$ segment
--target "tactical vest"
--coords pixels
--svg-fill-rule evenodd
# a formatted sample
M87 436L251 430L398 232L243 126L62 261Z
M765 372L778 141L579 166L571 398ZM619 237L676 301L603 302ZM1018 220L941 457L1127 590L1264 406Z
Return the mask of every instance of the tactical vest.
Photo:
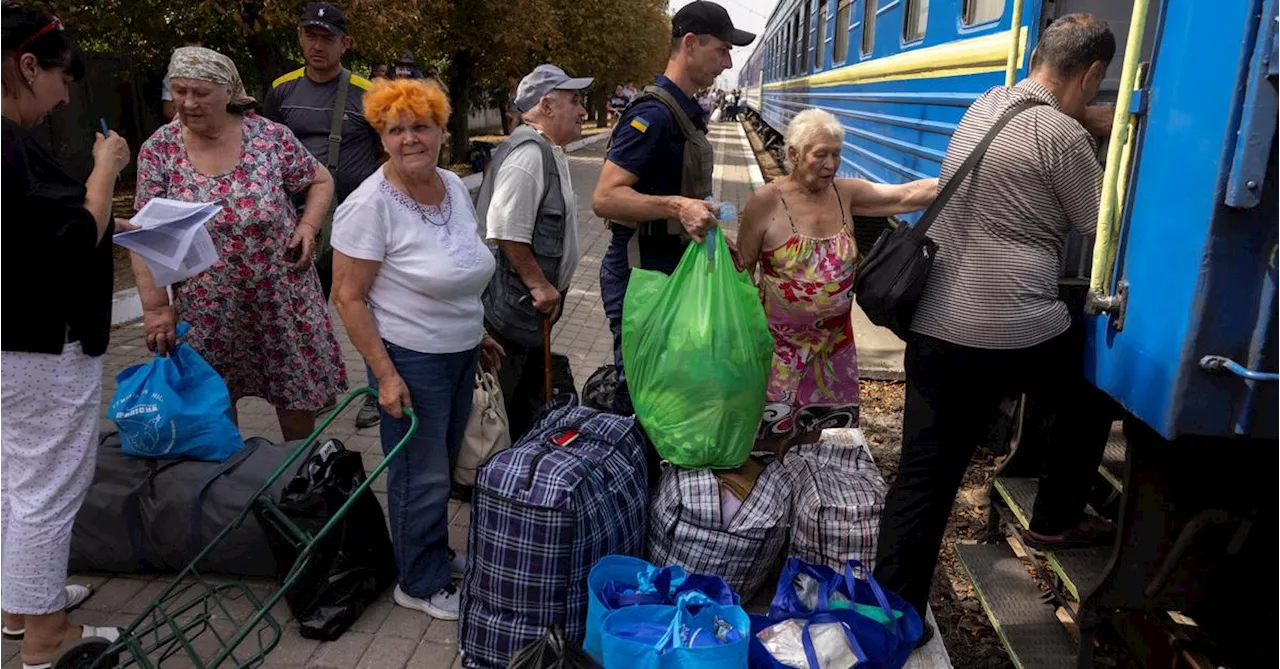
M701 200L712 195L714 158L712 147L704 131L698 128L672 94L662 87L651 85L632 101L631 106L647 99L656 99L669 109L685 140L682 163L680 195ZM676 218L663 220L634 223L622 221L609 221L609 225L618 225L637 228L639 234L632 237L628 254L631 267L639 266L639 249L637 236L662 234L678 236L687 241L689 237L680 220ZM611 135L606 153L611 149L613 136Z
M567 206L561 185L561 178L550 141L531 126L521 125L496 150L477 196L476 207L478 220L487 228L487 215L498 173L506 159L515 148L530 142L536 143L542 152L545 188L541 198L531 244L536 262L550 283L560 289L559 276L566 232ZM496 259L496 270L482 298L486 321L503 336L523 346L532 347L542 346L542 314L534 308L532 296L516 270L495 241L488 244Z

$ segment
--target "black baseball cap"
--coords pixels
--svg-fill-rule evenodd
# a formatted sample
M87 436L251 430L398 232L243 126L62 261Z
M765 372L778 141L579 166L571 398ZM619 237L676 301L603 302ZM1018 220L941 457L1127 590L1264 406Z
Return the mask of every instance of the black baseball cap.
M300 22L300 27L318 27L341 36L347 35L347 25L344 14L334 5L322 2L315 2L306 6L301 15Z
M721 5L703 0L697 0L682 7L672 18L672 36L677 38L690 33L697 35L710 35L721 39L735 46L746 46L752 43L757 35L737 29L733 25L728 13Z

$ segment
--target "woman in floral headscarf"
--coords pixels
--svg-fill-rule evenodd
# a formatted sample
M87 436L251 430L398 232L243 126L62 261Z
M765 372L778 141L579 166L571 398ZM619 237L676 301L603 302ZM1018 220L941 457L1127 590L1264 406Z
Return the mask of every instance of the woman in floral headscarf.
M199 46L175 50L168 72L177 118L150 137L138 153L136 210L155 197L194 202L218 202L224 209L207 225L220 259L205 272L174 286L174 305L138 258L132 263L143 305L148 347L162 353L174 346L176 323L186 321L192 327L184 337L224 378L234 401L246 396L262 397L276 407L284 440L304 439L314 428L315 414L346 387L345 368L312 261L314 241L335 190L331 176L288 129L253 113L256 101L246 94L235 66L226 56ZM308 191L300 221L290 200L291 195Z

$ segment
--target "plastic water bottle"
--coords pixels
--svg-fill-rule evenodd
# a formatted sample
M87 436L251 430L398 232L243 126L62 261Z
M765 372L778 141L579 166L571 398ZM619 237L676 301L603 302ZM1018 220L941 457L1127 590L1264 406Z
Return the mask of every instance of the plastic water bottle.
M703 199L708 202L718 206L718 213L717 220L722 224L736 221L737 215L736 206L732 203L727 201L723 202L717 202L709 196ZM714 267L715 253L714 235L719 234L724 234L716 227L708 233L705 243L709 264L708 270Z
M719 221L722 223L732 222L736 220L737 216L736 208L734 204L728 201L719 203Z

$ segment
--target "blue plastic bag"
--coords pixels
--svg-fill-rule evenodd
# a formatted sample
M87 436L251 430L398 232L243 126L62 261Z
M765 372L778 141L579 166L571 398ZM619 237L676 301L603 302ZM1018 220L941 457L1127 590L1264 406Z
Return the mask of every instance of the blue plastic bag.
M850 560L843 575L824 565L810 564L793 557L784 565L768 616L756 623L767 621L771 624L789 619L808 618L816 613L835 612L856 638L866 656L866 666L893 669L904 666L923 632L923 624L914 609L895 593L883 589L867 572L863 580L854 576L854 568L866 571L858 560ZM754 661L752 666L774 666ZM753 659L760 654L754 649Z
M687 592L697 592L706 596L711 602L723 605L738 605L741 599L724 580L717 576L696 574L690 575L680 566L657 567L641 559L620 555L610 555L599 561L592 569L588 577L588 610L584 649L595 659L602 660L601 636L604 620L611 612L623 608L642 605L673 605L680 594Z
M189 344L180 341L167 358L158 355L150 362L131 366L117 376L118 386L108 410L108 417L117 425L123 451L132 456L161 459L188 459L222 462L242 448L244 443L233 418L230 394L223 379ZM187 323L181 323L176 333L180 339L189 328Z
M750 642L750 619L740 606L716 604L700 592L692 591L680 594L674 606L640 605L612 611L605 619L602 632L603 666L607 669L740 669L747 664Z

